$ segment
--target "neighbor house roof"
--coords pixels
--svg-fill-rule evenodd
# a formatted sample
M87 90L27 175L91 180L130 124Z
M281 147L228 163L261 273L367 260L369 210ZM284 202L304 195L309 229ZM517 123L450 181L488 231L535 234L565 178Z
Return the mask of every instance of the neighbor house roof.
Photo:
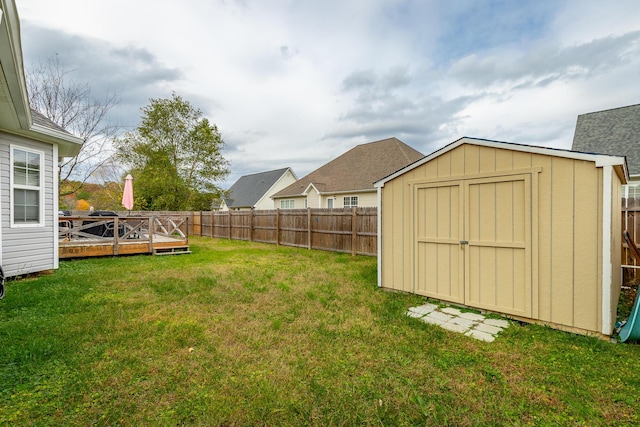
M572 149L577 151L620 156L626 156L630 176L640 175L640 104L583 114L578 116L573 142Z
M374 191L374 182L399 169L424 157L424 155L393 136L387 139L359 145L319 168L275 194L273 198L289 197L302 195L311 184L322 194L355 191Z
M280 169L242 176L229 188L227 196L222 199L229 208L241 208L254 207L260 200L277 182L290 168L289 167Z

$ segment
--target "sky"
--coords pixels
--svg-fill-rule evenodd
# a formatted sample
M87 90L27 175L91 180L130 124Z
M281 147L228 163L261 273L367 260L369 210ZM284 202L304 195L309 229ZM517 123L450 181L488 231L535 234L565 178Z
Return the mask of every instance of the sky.
M224 156L230 163L231 174L221 186L226 189L241 176L290 166L300 178L357 145L394 136L426 155L464 136L565 149L571 148L577 115L640 103L640 2L636 0L453 0L325 0L321 1L267 0L55 0L16 0L20 19L25 69L34 68L56 55L76 81L88 82L93 96L103 98L106 93L118 93L121 102L110 111L109 121L131 131L140 122L140 111L151 99L168 98L174 92L190 102L217 126L225 142Z

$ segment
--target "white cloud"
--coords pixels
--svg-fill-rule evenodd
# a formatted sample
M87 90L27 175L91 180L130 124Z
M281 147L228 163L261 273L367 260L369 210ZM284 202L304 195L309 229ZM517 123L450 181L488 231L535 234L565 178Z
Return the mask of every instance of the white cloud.
M198 107L219 128L228 145L226 152L233 168L229 184L241 175L290 165L300 177L357 144L395 135L425 154L464 135L569 148L577 114L640 102L640 81L636 78L640 63L640 3L633 1L540 1L524 3L496 0L473 2L358 0L331 0L323 2L274 1L190 0L178 4L161 0L94 0L90 2L79 0L23 0L17 5L23 22L23 45L27 62L58 52L96 90L112 89L124 94L119 117L128 118L135 126L137 110L153 98L164 97L175 91Z

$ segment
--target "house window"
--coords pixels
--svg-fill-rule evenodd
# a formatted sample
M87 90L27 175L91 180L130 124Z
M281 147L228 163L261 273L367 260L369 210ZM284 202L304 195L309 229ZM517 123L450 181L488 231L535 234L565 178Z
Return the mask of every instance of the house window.
M623 194L625 198L632 199L636 199L640 198L640 184L634 183L632 184L628 184L624 186L623 187Z
M281 200L280 203L280 208L283 209L293 209L295 204L295 200L291 199L287 199L289 200Z
M12 221L12 225L22 226L25 225L43 225L43 215L42 211L43 205L42 197L43 195L43 174L42 176L44 153L23 148L12 147L11 154L11 183L12 209L11 213Z
M348 196L343 198L343 206L346 208L353 207L357 207L358 205L358 196Z

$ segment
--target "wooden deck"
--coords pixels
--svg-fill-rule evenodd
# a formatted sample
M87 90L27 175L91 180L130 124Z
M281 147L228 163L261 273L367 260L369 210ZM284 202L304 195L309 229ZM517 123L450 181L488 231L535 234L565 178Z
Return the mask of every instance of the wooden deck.
M163 255L184 254L190 253L187 233L188 225L186 218L155 217L60 217L59 224L59 259L104 256L113 256L143 254Z

